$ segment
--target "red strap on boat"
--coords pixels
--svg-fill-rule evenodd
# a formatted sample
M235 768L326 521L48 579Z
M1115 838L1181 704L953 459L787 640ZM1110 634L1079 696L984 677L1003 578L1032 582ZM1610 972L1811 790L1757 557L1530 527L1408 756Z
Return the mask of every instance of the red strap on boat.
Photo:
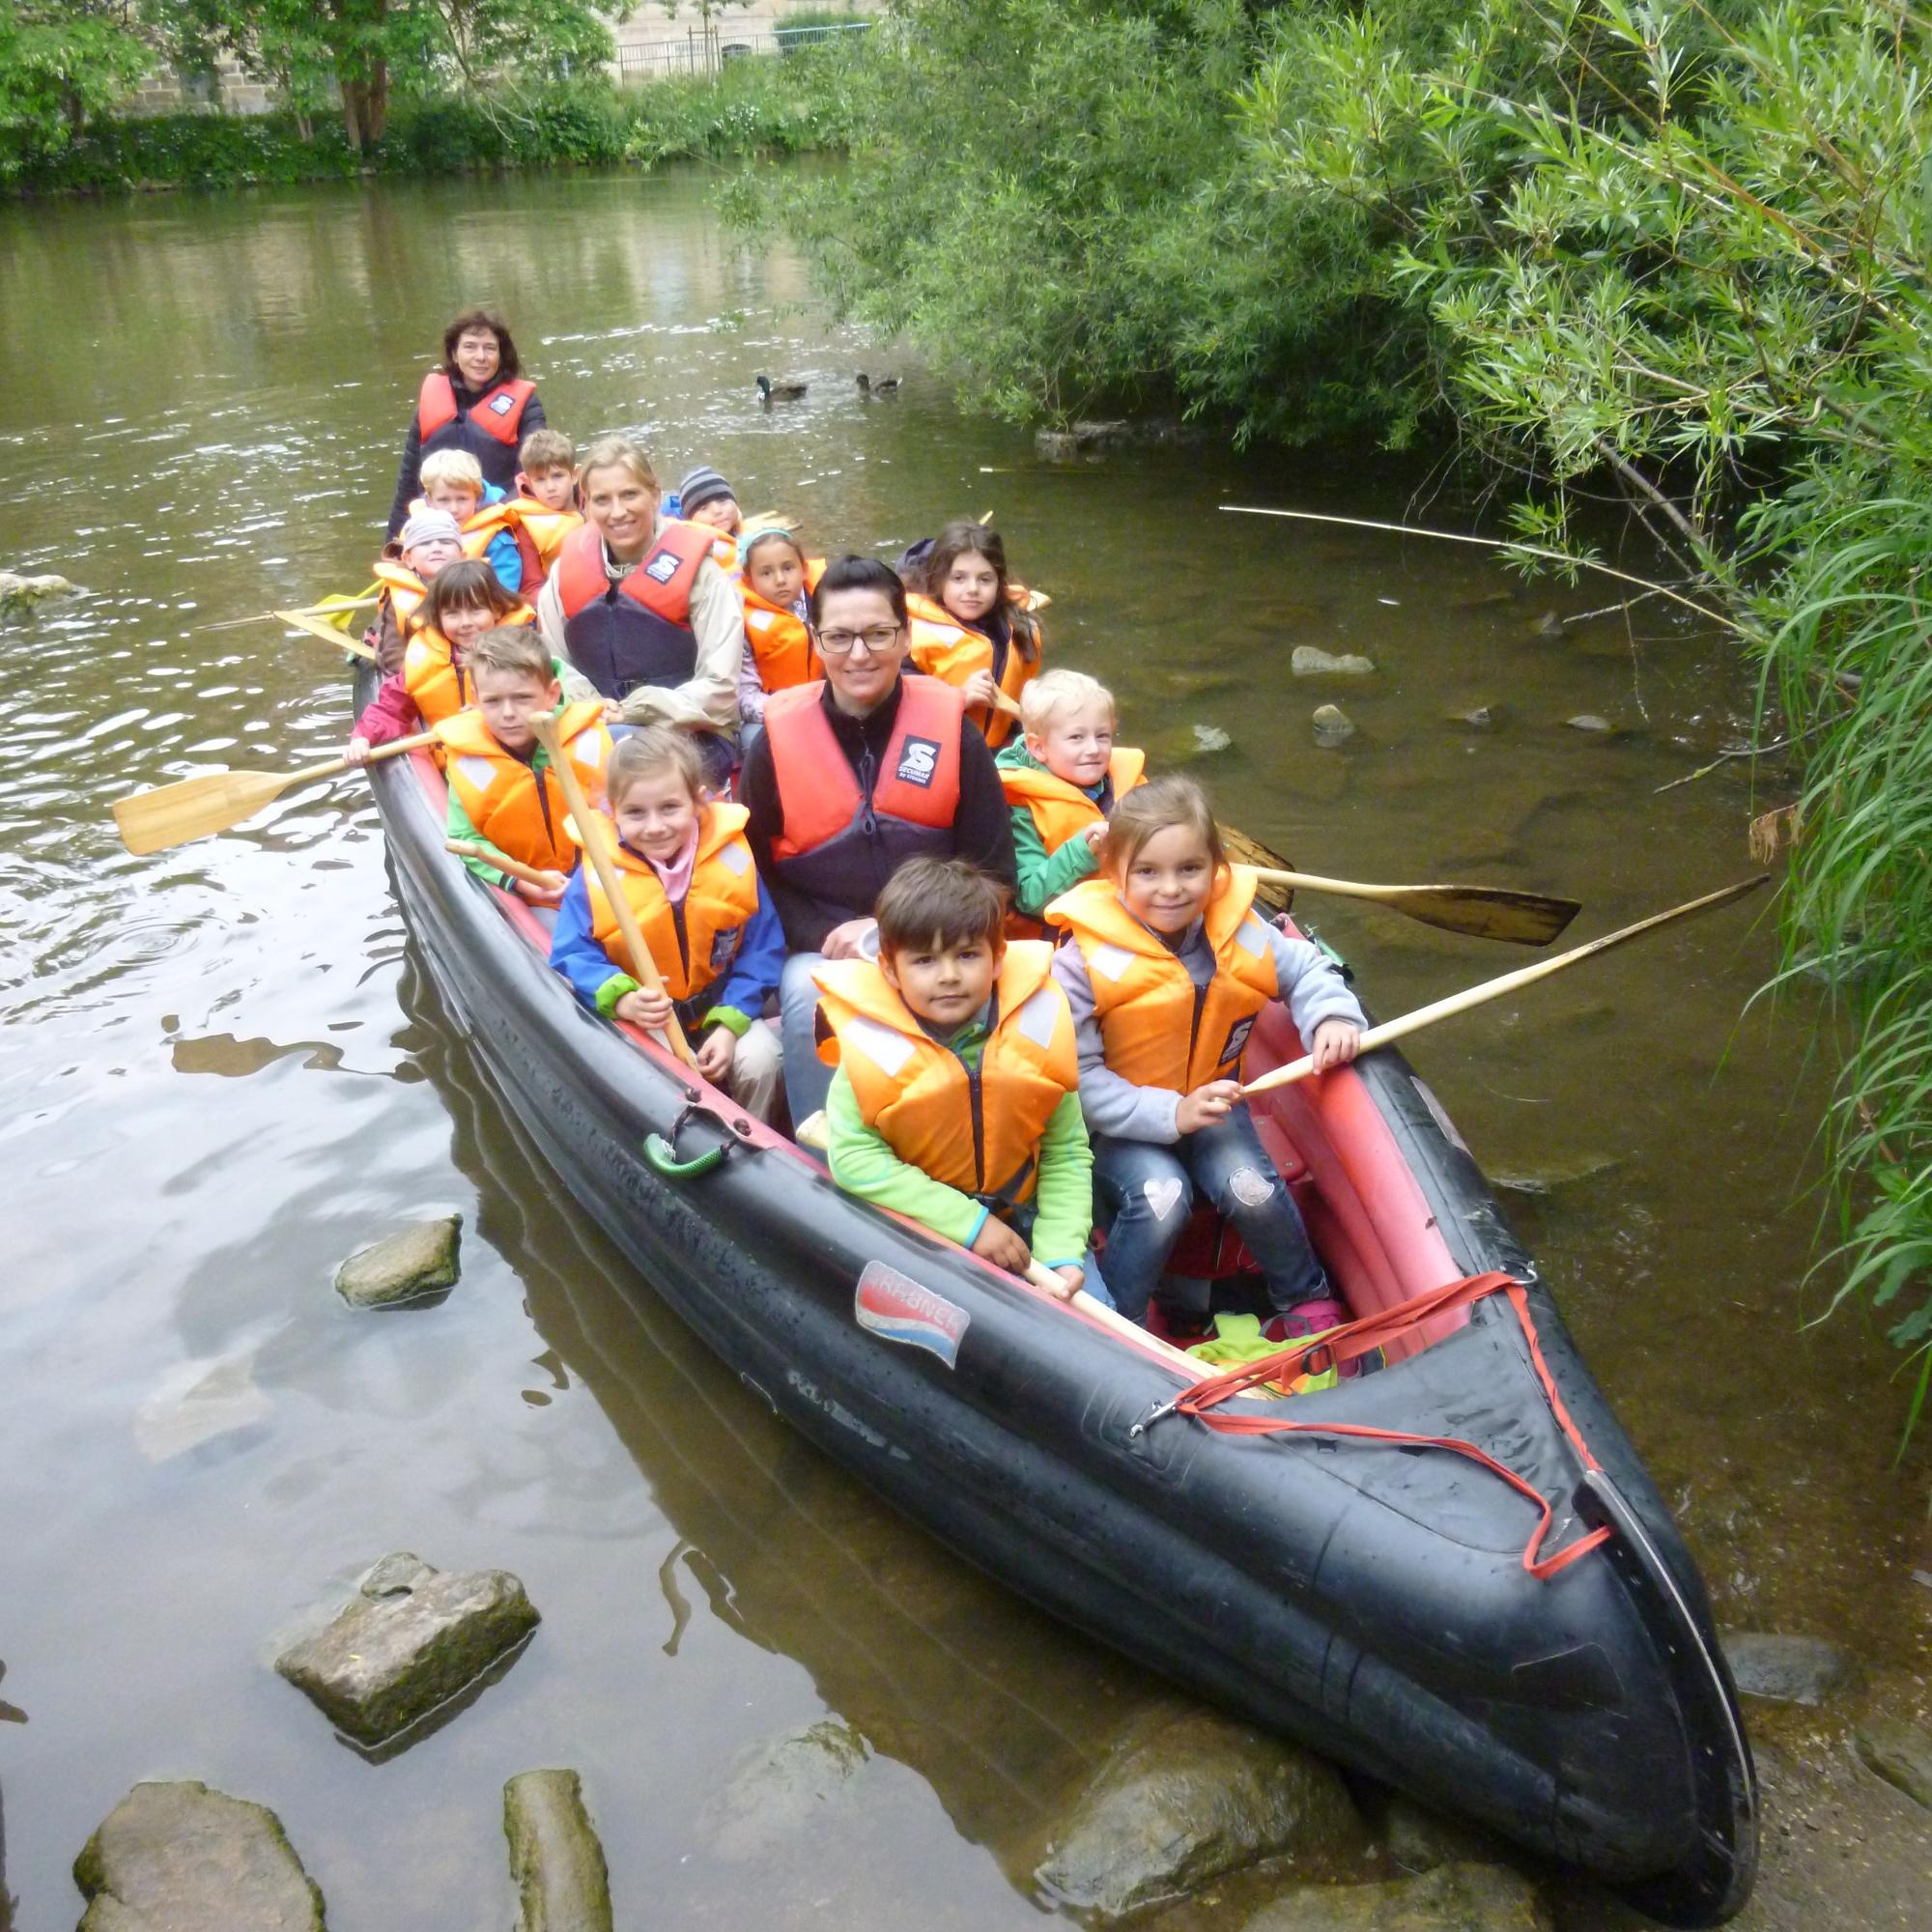
M1468 1440L1356 1425L1220 1412L1219 1406L1239 1391L1351 1361L1432 1317L1454 1312L1499 1291L1507 1295L1524 1331L1533 1366L1550 1409L1589 1468L1599 1466L1555 1391L1529 1312L1524 1287L1506 1273L1491 1272L1452 1282L1401 1304L1191 1387L1175 1402L1175 1412L1193 1416L1219 1433L1242 1435L1307 1434L1458 1454L1495 1474L1536 1507L1539 1519L1522 1551L1522 1567L1538 1579L1549 1578L1608 1540L1609 1528L1599 1527L1549 1557L1540 1553L1554 1518L1550 1503L1525 1479Z

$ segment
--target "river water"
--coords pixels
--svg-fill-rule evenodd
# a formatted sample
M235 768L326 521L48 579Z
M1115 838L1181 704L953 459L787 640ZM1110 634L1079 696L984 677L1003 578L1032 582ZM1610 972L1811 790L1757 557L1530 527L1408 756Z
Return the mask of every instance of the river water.
M1230 501L1467 525L1416 466L1165 447L1054 468L1020 434L957 413L940 373L892 361L823 320L794 260L743 252L717 229L700 175L286 191L0 209L0 567L66 573L87 595L2 627L0 836L9 1264L0 1298L2 1926L71 1922L71 1860L135 1778L188 1776L276 1807L342 1928L470 1928L507 1917L497 1794L505 1776L541 1763L580 1767L610 1855L621 1919L696 1925L1029 1926L1038 1833L1151 1686L1137 1670L1034 1614L892 1517L768 1417L582 1223L498 1109L461 1025L437 1008L398 918L369 794L356 779L307 787L241 832L144 860L121 850L106 810L118 793L225 763L270 769L327 757L351 721L340 663L271 626L206 626L368 579L412 394L447 311L482 293L505 308L559 427L640 431L668 477L715 462L747 504L799 515L815 548L895 550L952 514L995 510L1018 573L1052 591L1048 652L1114 684L1129 737L1212 781L1225 814L1319 871L1368 879L1474 878L1575 895L1584 938L1744 874L1746 818L1789 792L1741 764L1660 792L1743 736L1751 693L1722 641L1655 604L1561 627L1615 591L1519 583L1479 550L1220 513ZM1925 1470L1896 1466L1891 1352L1856 1314L1813 1329L1811 1134L1827 1089L1808 1052L1812 990L1742 1013L1776 954L1763 900L1682 927L1416 1041L1418 1061L1543 1257L1587 1354L1688 1527L1725 1624L1833 1635L1901 1683L1923 1671L1924 1592L1908 1579ZM399 1758L365 1764L269 1667L315 1606L387 1549L518 1572L546 1619L530 1649L467 1712ZM1524 958L1345 902L1304 903L1388 1014ZM466 1217L463 1283L440 1308L352 1318L328 1289L339 1257L408 1217L455 1208ZM799 1815L733 1809L733 1768L762 1740L824 1720L865 1739L864 1768ZM1287 651L1304 641L1375 658L1372 680L1292 680ZM1342 750L1317 748L1309 711L1340 701L1360 728ZM760 411L758 370L811 380L804 403ZM862 403L851 372L904 369L896 398ZM1867 1923L1910 1909L1880 1883Z

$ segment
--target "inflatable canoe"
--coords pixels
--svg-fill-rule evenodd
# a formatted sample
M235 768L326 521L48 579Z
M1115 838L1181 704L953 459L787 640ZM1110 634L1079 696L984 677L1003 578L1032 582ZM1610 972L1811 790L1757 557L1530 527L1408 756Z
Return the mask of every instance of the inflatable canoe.
M1700 1579L1662 1504L1451 1122L1399 1053L1384 1049L1325 1079L1275 1090L1255 1104L1263 1133L1355 1320L1333 1343L1341 1353L1378 1348L1386 1368L1290 1398L1104 1323L907 1223L840 1195L811 1154L750 1119L639 1033L598 1020L547 966L548 933L526 906L476 881L444 850L442 780L422 753L371 768L402 905L436 989L561 1182L755 1397L943 1541L1045 1609L1237 1713L1623 1889L1637 1907L1673 1925L1720 1924L1745 1903L1755 1868L1757 1805L1751 1762ZM1277 1008L1250 1037L1249 1076L1299 1052ZM1194 1230L1191 1271L1241 1273L1238 1244Z

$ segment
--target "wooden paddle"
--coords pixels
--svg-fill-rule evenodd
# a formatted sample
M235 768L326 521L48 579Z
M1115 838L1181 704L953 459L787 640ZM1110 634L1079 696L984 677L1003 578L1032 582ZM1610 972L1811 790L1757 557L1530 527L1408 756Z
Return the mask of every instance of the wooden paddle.
M549 891L552 882L539 870L519 862L503 854L481 845L447 839L444 850L462 858L475 860L488 865L520 881Z
M1454 885L1390 886L1342 881L1271 867L1254 867L1263 882L1293 889L1374 901L1421 923L1446 930L1530 946L1547 945L1563 931L1581 908L1577 901L1510 889Z
M606 841L605 819L592 808L558 737L554 717L533 717L532 725L563 790L586 856L611 905L620 934L632 958L632 976L648 991L662 995L667 989L622 887L621 878ZM686 1065L695 1065L694 1054L673 1010L668 1027L656 1035Z
M270 614L293 629L314 638L337 649L372 662L377 661L377 651L360 640L336 629L325 619L306 610L276 611Z
M1083 1289L1069 1291L1064 1278L1038 1262L1030 1260L1024 1273L1028 1282L1145 1347L1150 1347L1185 1372L1193 1381L1207 1378L1216 1372L1098 1300Z
M298 607L298 611L278 611L260 612L242 617L196 627L196 634L229 630L273 619L289 620L296 614L326 617L331 613L346 613L353 611L373 608L381 602L379 585L372 584L369 589L352 598L333 594L309 607Z
M1361 1051L1373 1049L1547 978L1583 959L1621 945L1661 925L1736 900L1769 883L1770 874L1761 874L1638 922L1553 957L1482 982L1363 1032L1360 1042ZM1247 1084L1241 1090L1244 1096L1299 1081L1314 1072L1312 1056L1304 1056Z
M331 777L353 768L347 759L339 757L288 773L237 770L207 774L132 794L114 803L112 810L124 843L130 853L147 856L232 827L247 819L293 786ZM369 761L390 758L431 744L434 733L420 733L371 750Z

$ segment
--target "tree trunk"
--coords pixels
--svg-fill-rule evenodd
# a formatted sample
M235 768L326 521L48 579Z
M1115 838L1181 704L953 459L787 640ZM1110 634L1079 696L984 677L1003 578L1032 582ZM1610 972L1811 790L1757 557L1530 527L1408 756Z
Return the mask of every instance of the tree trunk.
M352 150L360 153L367 146L381 141L385 128L388 99L388 74L385 63L377 62L364 77L339 79L346 133Z

